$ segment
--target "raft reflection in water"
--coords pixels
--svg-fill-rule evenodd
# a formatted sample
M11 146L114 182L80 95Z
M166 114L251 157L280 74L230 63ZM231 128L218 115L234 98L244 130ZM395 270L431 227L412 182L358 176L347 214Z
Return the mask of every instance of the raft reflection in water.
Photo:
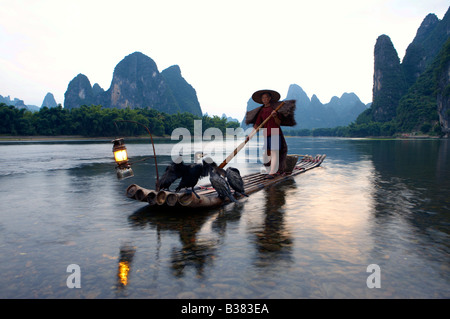
M272 185L264 189L265 204L264 208L263 221L262 223L253 227L251 231L255 236L254 242L257 253L255 263L256 266L261 267L269 266L282 261L293 262L292 251L293 240L291 235L287 229L284 221L285 215L284 205L286 204L286 193L291 189L295 189L296 185L294 179L290 178L275 185Z
M145 229L149 226L157 232L157 248L161 245L160 241L162 232L178 233L179 244L171 249L168 267L171 271L172 275L176 277L184 277L188 268L194 269L197 278L205 277L205 269L214 265L220 249L225 241L227 225L239 223L245 211L245 201L236 205L225 206L211 210L198 210L189 208L189 212L178 213L174 211L162 210L155 210L153 206L146 206L134 212L129 218L129 223L132 228ZM260 223L255 224L247 230L256 252L253 263L258 267L266 267L281 262L292 263L292 250L293 240L285 224L285 207L287 194L297 188L294 178L290 178L265 189L262 194L265 199L264 209L260 212L262 218ZM125 244L120 250L119 277L121 287L125 287L129 281L132 259L135 253L135 248ZM210 232L202 232L206 224L211 226ZM159 265L159 251L154 262Z

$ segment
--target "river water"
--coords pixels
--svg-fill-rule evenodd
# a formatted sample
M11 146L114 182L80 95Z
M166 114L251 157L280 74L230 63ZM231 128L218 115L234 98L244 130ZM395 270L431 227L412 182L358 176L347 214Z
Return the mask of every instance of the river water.
M326 154L327 158L321 166L262 190L237 203L205 211L154 211L148 204L126 198L125 189L132 183L152 189L155 182L154 160L138 161L153 154L149 141L126 141L135 176L119 181L115 174L110 141L0 142L0 203L0 298L283 298L450 298L450 146L448 140L389 140L310 138L287 138L290 154ZM159 139L156 143L157 160L161 173L169 162L173 141ZM243 175L259 171L261 165L250 160L233 164ZM79 270L73 270L70 265L77 265Z

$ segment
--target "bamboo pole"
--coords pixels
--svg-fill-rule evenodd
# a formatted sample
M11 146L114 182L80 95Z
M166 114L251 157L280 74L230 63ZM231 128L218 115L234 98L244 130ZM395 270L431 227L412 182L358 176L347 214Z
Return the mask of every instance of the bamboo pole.
M135 194L136 201L137 200L147 202L147 197L151 190L145 189L138 189Z
M178 195L174 193L170 192L172 193L169 193L166 197L166 204L169 206L175 206L178 201Z
M156 199L157 193L156 191L152 191L148 194L147 198L147 202L150 204L148 205L155 205L156 203Z
M257 132L267 123L272 116L272 115L268 117L257 127L257 128L253 130L239 146L219 165L219 168L222 168L226 166L234 157ZM281 102L274 111L278 111L284 104L286 102Z
M135 195L137 191L140 187L139 186L135 184L130 184L132 185L129 185L126 191L126 194L128 198L132 198L135 199Z
M167 196L170 193L162 190L158 192L156 198L156 203L159 205L163 205L165 203Z

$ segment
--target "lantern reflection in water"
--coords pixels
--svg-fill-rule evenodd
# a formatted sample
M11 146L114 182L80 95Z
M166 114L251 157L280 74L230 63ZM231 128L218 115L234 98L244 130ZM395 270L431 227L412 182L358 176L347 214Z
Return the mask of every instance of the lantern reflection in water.
M130 269L129 264L128 262L119 262L119 272L118 274L120 282L123 286L126 286L128 282L128 274Z
M120 287L124 287L128 284L129 274L131 268L131 264L135 253L135 247L129 245L125 245L120 248L120 254L117 277L118 275L118 286Z

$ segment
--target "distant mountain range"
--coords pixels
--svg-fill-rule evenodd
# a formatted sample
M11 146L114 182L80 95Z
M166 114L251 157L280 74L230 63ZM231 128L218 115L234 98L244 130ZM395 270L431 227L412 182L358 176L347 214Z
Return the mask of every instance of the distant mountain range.
M121 108L150 108L170 114L188 112L202 117L202 112L195 89L182 77L180 68L176 65L169 67L160 73L155 62L149 57L139 52L134 52L123 59L115 67L111 84L108 90L104 90L96 83L92 86L87 76L79 73L69 84L65 94L64 107L68 109L94 104L110 108L116 107Z
M175 65L159 72L156 63L149 57L140 52L134 52L123 59L116 65L110 87L106 91L96 83L92 86L88 77L80 73L71 80L64 95L64 108L69 109L75 108L85 105L101 105L104 107L131 108L144 108L149 107L170 114L188 112L202 117L202 112L195 89L182 77L180 67ZM297 100L296 120L299 128L335 127L341 125L346 125L355 120L357 116L367 108L354 93L345 93L339 98L334 96L328 104L322 104L315 94L310 99L300 86L293 84L289 87L287 98ZM38 111L38 107L27 106L20 100L10 101L8 97L3 103L27 108ZM43 102L43 106L54 107L56 103L52 94L48 93ZM251 109L259 105L250 100L246 109ZM229 121L238 121L223 114Z
M2 97L4 96L0 95L0 103L3 103L7 105L11 105L16 107L17 108L25 108L31 111L39 111L40 107L39 107L35 105L29 105L25 104L24 100L19 99L15 97L12 101L10 97L11 96ZM54 97L52 93L47 93L43 100L43 102L41 106L42 107L46 106L50 108L52 107L56 107L58 105L56 102Z
M290 86L285 100L296 100L296 106L295 117L297 124L293 129L302 129L329 128L348 125L357 118L359 114L366 110L371 104L365 105L355 93L345 93L340 97L334 96L329 103L323 104L315 94L310 99L303 89L297 83ZM259 104L250 99L247 103L247 111L251 110L259 106ZM244 116L241 126L246 128ZM287 131L291 128L286 128L283 130Z
M195 90L181 75L180 67L175 65L159 72L155 62L149 57L139 52L135 52L125 57L115 68L112 81L109 89L105 92L97 83L92 86L87 76L79 73L69 84L65 96L64 107L69 109L83 105L98 104L108 107L120 107L144 108L149 107L169 114L187 112L201 116L202 112ZM297 109L296 113L298 126L302 128L333 127L340 125L346 125L355 120L357 116L367 108L354 93L343 94L341 98L335 97L327 104L323 105L315 95L310 100L304 91L296 84L290 86L287 99L297 99ZM248 108L257 107L249 102ZM224 113L223 117L227 117Z

